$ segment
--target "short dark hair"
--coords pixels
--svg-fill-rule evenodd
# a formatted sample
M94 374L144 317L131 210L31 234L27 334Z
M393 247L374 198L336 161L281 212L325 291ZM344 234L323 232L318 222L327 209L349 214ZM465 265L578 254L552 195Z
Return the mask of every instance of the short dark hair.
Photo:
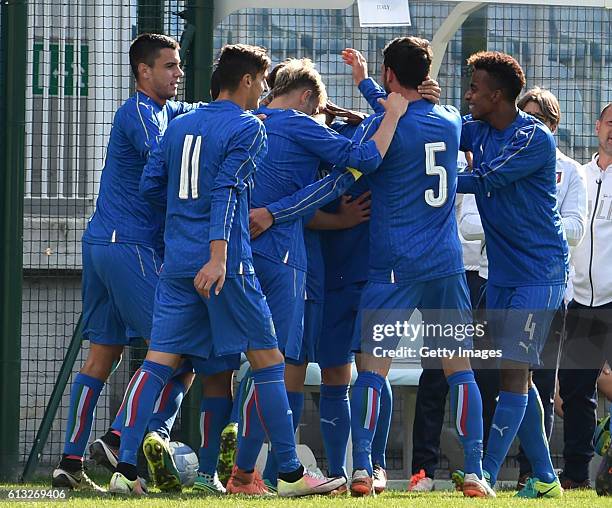
M212 101L216 100L220 93L220 88L218 72L216 68L212 72L210 80L210 93Z
M269 73L267 78L267 82L270 89L273 89L275 85L276 76L281 69L285 67L285 66L289 61L289 59L288 59L284 61L274 66L274 67Z
M411 37L399 37L389 42L383 50L383 63L385 67L392 69L400 84L405 87L415 89L423 82L429 73L433 57L433 53L429 41L425 39L409 36Z
M152 68L155 61L159 56L159 52L163 49L179 49L179 43L171 37L162 34L150 33L143 33L136 38L131 44L129 51L129 59L132 72L135 78L138 79L138 67L140 63L144 63Z
M608 102L601 111L599 118L599 120L600 122L603 118L607 110L612 107L612 102Z
M519 63L511 56L507 54L495 51L483 51L473 54L468 58L467 63L473 70L485 70L492 82L492 86L503 91L505 97L508 101L515 102L526 82L524 73Z
M235 44L233 45L225 45L222 49L216 65L216 70L218 73L219 84L220 90L224 90L235 91L239 85L241 80L244 75L248 74L254 77L258 74L266 71L269 67L271 63L265 48L259 46L255 46L243 44Z

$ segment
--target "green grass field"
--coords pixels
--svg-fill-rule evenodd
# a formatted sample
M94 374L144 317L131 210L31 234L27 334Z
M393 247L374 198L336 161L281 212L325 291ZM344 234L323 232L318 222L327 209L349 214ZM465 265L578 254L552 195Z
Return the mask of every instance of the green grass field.
M594 491L570 491L561 499L520 500L513 498L513 492L498 492L498 498L492 500L468 499L455 492L437 492L422 494L411 494L395 491L388 491L374 498L328 497L317 497L297 499L285 499L279 498L261 500L237 496L225 497L204 497L188 492L181 495L164 495L154 492L145 498L118 498L89 495L82 493L71 493L67 500L54 502L47 501L29 502L21 501L16 505L16 501L6 499L8 489L49 489L48 484L39 483L23 485L0 485L3 494L0 506L64 507L93 508L103 507L140 508L156 507L171 508L219 507L232 508L254 507L269 508L293 507L298 508L338 508L355 506L373 508L407 507L414 508L483 506L501 508L515 507L538 504L548 506L594 508L611 508L612 498L598 497Z

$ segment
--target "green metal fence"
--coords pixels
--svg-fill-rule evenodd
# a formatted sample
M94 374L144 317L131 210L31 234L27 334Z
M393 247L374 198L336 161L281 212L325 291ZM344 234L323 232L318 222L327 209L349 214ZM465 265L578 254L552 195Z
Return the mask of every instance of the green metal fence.
M128 97L133 88L127 56L130 39L143 30L162 31L183 40L188 73L180 97L202 99L208 89L211 50L215 53L226 43L243 42L267 46L275 63L292 56L312 58L325 79L330 97L341 105L364 110L368 109L353 87L349 70L341 63L340 52L347 45L365 52L372 75L377 76L384 44L393 37L406 34L432 38L456 3L411 1L412 27L360 29L356 5L344 10L247 9L231 15L218 26L212 27L212 0L29 0L21 47L25 52L25 106L14 98L2 100L2 141L3 174L0 183L5 197L9 185L17 200L3 203L2 238L14 234L15 212L23 216L23 279L15 280L4 274L19 272L17 246L2 246L2 368L5 372L2 385L3 415L0 436L9 440L11 427L5 403L17 381L15 341L5 323L14 324L20 313L9 303L23 283L19 439L13 438L13 448L2 447L2 462L14 451L22 463L28 458L80 315L80 238L94 205L114 110ZM612 22L610 10L573 7L490 5L474 13L450 41L438 77L443 89L443 101L461 107L465 82L465 57L475 50L487 48L506 51L517 57L526 70L529 85L547 86L560 98L563 116L557 139L562 151L584 163L594 150L593 129L596 113L605 102L612 100ZM12 15L25 5L25 1L2 2L1 74L3 92L19 70L19 29ZM101 398L92 435L103 433L119 404L131 370L130 361L113 376ZM70 383L60 391L58 411L40 453L40 463L49 467L61 454ZM18 140L8 136L21 114L25 114L24 190L6 175L20 175L9 148L19 149ZM394 441L390 445L398 459L393 467L401 468L401 445ZM88 350L84 343L72 371L76 373ZM193 428L193 419L185 418L183 424ZM214 39L205 35L214 28ZM20 212L21 192L24 210Z
M22 246L21 242L23 207L23 167L25 90L25 69L26 7L25 0L17 0L10 2L3 2L0 6L0 82L3 92L0 102L0 211L0 397L3 415L0 419L0 478L14 478L18 467L18 452L20 405L18 388L20 384L20 318L21 268Z

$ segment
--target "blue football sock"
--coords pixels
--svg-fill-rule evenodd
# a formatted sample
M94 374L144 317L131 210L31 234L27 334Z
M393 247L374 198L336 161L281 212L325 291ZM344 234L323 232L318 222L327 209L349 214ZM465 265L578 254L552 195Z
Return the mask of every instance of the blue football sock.
M345 466L348 441L350 433L350 404L348 395L349 385L321 385L320 391L320 427L328 463L328 472L330 477L341 476L347 477Z
M279 473L288 473L293 472L300 468L301 464L297 456L293 426L293 417L288 400L284 380L284 362L269 367L253 371L257 409L263 427L270 442L277 460Z
M245 388L247 381L251 376L250 369L246 371L244 376L240 382L238 387L237 392L234 397L232 409L230 417L230 423L238 423L240 416L240 402L246 388Z
M180 366L174 371L171 379L161 393L159 398L164 398L163 409L159 409L157 404L160 400L156 401L155 411L149 424L149 431L156 431L166 438L170 438L170 433L185 394L189 390L185 387L181 378L185 373L193 371L193 366L189 360L184 360ZM110 428L120 434L125 420L125 404L122 403ZM171 383L175 385L169 389L173 392L166 391ZM139 368L134 375L135 376L140 372ZM174 384L176 380L179 384L178 385Z
M239 394L239 401L238 438L237 451L235 463L239 469L250 471L254 469L258 456L265 439L265 433L260 421L255 402L255 391L254 380L251 372L244 377Z
M304 396L303 392L287 392L287 396L290 408L292 412L294 434L299 425L304 404ZM262 475L263 479L268 480L273 486L277 486L278 474L278 468L274 454L270 446L268 453L265 467Z
M384 469L386 469L386 449L391 423L393 404L393 394L391 385L387 377L382 387L380 397L380 408L377 422L376 429L372 443L372 463L380 465Z
M527 407L518 431L518 436L521 442L523 450L531 465L533 476L544 482L550 483L556 479L556 476L551 459L544 423L544 412L539 393L535 385L529 389Z
M454 373L447 378L451 399L451 415L458 435L463 446L464 456L464 473L476 473L480 479L483 475L482 468L483 432L482 411L482 401L480 392L475 380L473 371L467 370Z
M212 476L216 472L219 455L221 439L221 432L228 423L232 408L232 399L223 397L204 397L201 402L201 415L200 419L201 445L199 451L199 467L198 471Z
M123 425L125 421L125 411L126 399L125 396L120 407L116 414L115 418L110 427L113 431L117 432L120 436ZM135 372L131 379L133 379L139 375L141 368L138 368Z
M495 484L498 474L523 419L527 405L528 395L524 394L500 391L498 401L492 422L482 466L491 476L491 483Z
M175 376L168 381L168 382L159 395L154 407L153 414L148 425L148 430L156 432L166 439L170 439L170 433L175 420L186 392L186 386Z
M125 420L121 432L121 443L119 455L119 462L136 465L137 455L159 394L173 373L173 369L164 365L145 360L140 370L131 380L124 398L124 408Z
M96 405L100 394L104 386L104 382L90 376L78 372L75 378L71 388L70 402L68 415L64 449L64 454L82 458L87 444L89 440Z
M357 379L352 389L351 398L351 426L353 449L353 470L364 469L372 476L372 462L371 458L372 442L374 437L380 406L380 393L385 382L384 378L375 372L359 372Z

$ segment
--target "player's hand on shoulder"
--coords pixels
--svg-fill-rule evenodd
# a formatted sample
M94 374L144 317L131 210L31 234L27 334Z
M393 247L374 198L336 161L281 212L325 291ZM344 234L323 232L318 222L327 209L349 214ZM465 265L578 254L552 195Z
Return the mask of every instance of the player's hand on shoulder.
M438 82L428 76L418 87L417 90L422 96L426 100L435 104L439 104L440 102L441 89Z
M362 53L352 48L346 48L341 54L343 61L348 65L352 67L352 73L355 84L358 85L363 80L368 78L367 62Z
M388 95L386 99L382 98L379 98L378 101L383 107L385 109L385 113L399 117L403 116L406 112L408 107L409 101L400 94L396 92L393 92Z
M345 228L351 228L369 220L371 212L371 191L365 192L355 199L351 200L350 196L345 195L341 197L341 201L337 213L340 220L340 224Z
M249 228L251 239L255 239L272 226L274 219L271 213L264 207L260 208L255 208L250 210L249 215Z

